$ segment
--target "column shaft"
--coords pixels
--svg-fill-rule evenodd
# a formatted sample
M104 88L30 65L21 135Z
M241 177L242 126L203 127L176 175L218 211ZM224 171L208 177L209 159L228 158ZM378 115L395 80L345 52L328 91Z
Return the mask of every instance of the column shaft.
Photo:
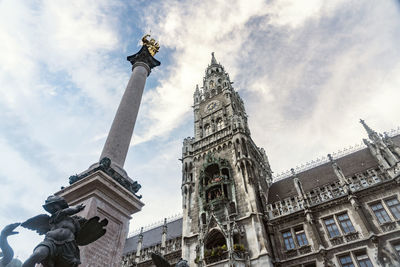
M106 157L110 158L112 163L119 165L122 169L124 164L131 140L144 88L147 77L151 69L144 63L140 63L134 64L132 74L114 119L108 136L101 155L100 159Z

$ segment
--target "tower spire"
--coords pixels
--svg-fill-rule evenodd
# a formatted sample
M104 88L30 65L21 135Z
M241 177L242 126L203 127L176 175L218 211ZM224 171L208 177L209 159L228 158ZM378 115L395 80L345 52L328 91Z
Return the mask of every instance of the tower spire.
M217 62L214 55L214 52L212 52L211 55L212 55L211 64L217 64Z
M360 122L366 131L370 139L370 140L375 141L380 138L379 137L378 134L367 125L363 119L360 119Z

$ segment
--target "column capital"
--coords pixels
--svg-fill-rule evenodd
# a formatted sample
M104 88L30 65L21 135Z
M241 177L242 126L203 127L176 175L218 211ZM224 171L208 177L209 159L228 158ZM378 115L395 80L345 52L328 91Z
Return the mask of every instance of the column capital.
M148 46L143 45L141 49L135 54L127 57L127 59L132 65L132 71L137 65L143 66L143 63L148 66L147 67L149 75L150 74L150 70L155 67L160 65L161 63L151 55L147 47ZM138 63L142 63L142 64L138 64Z
M141 66L145 68L148 74L147 77L150 74L151 70L151 68L146 63L142 62L138 61L140 62L134 62L136 63L132 64L132 72L135 68L136 67Z

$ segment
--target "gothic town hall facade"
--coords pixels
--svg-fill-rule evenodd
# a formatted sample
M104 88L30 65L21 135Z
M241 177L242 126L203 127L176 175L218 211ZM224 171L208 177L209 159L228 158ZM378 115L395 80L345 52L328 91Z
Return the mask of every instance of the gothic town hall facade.
M228 74L212 55L211 63L206 70L202 88L196 87L194 94L194 137L184 139L182 154L182 200L183 216L167 221L162 225L145 230L127 239L121 266L154 266L151 259L151 252L159 252L174 265L180 258L187 260L190 266L266 266L294 266L299 267L326 266L359 267L382 266L400 266L400 135L395 132L379 134L361 120L362 125L366 131L368 139L363 139L365 146L343 154L337 154L299 171L292 170L285 178L273 180L271 168L265 151L253 142L248 125L244 102L233 87Z

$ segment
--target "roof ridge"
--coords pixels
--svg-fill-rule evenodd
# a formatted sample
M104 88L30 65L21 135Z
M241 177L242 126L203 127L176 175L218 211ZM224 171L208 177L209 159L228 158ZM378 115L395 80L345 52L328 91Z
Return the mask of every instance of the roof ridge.
M322 165L328 162L329 162L329 158L327 156L323 156L321 157L307 162L297 166L293 169L298 173L304 172L311 169ZM331 153L332 157L336 159L341 158L350 154L354 153L363 149L366 148L365 144L363 142L352 145L351 145L342 149L340 149L336 152ZM281 172L276 175L273 176L273 181L275 182L289 177L293 175L292 174L291 170L288 170Z
M183 216L183 214L182 213L178 213L157 221L153 223L148 224L143 227L143 232L144 233L157 228L163 225L164 223L164 219L166 219L167 223L167 224L178 220L182 218ZM135 236L139 234L142 228L142 227L140 228L135 229L129 233L127 237L128 238Z
M329 162L329 157L323 156L320 158L315 159L317 160L312 160L295 167L296 173L300 173L322 165L323 164ZM336 159L343 157L361 150L366 148L365 144L362 142L352 146L346 147L337 151L338 152L331 153L332 157ZM275 182L292 176L291 170L287 170L276 174L278 175L273 175L273 181ZM390 129L390 131L386 132L388 136L393 137L400 134L400 127Z

